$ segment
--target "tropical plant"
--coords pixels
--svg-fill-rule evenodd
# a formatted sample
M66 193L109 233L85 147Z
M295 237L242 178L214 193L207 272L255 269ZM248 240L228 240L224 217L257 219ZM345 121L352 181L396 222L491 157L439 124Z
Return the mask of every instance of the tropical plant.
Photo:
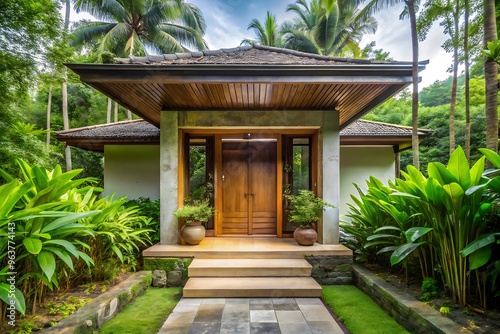
M182 0L147 0L143 1L137 0L130 1L118 0L77 0L74 5L77 12L87 12L101 21L91 21L80 26L73 34L72 44L79 45L98 39L100 43L98 50L99 55L108 50L118 56L145 55L151 52L167 53L184 52L189 48L206 49L206 44L203 38L206 27L202 13L197 7Z
M369 33L375 33L377 26L377 22L372 15L374 6L377 1L371 1L362 8L359 8L360 2L355 0L340 0L336 1L326 0L297 0L295 4L290 4L286 10L295 13L298 17L294 22L283 27L282 31L285 41L285 45L289 48L311 53L323 55L333 55L337 56L342 55L349 50L352 56L357 57L360 53L359 43L363 35Z
M302 228L310 228L312 223L318 221L321 217L322 211L328 207L332 207L334 206L319 198L311 190L299 189L297 195L290 194L285 196L288 202L289 217L289 221L295 223Z
M11 217L6 219L7 225L2 226L2 233L10 237L0 244L0 253L2 257L2 269L8 264L7 252L10 243L15 246L16 266L19 278L16 283L22 284L20 289L34 313L37 301L42 301L47 288L52 289L58 286L57 271L60 264L56 259L61 260L69 269L74 270L73 259L86 261L87 265L92 265L92 260L78 248L86 245L74 237L80 234L92 234L91 229L78 222L84 218L96 215L99 211L72 212L71 207L76 204L65 196L69 190L85 182L91 182L90 179L72 180L80 171L74 171L63 173L59 165L52 171L48 171L44 168L31 166L20 160L18 162L24 183L21 183L5 172L0 170L0 175L9 182L8 185L15 186L17 181L18 190L24 189L24 193L13 204L6 206L6 210L10 210ZM3 217L9 217L9 211L5 211ZM11 228L14 224L14 234L7 227Z
M365 193L356 183L355 186L358 192L358 196L351 195L352 204L348 203L348 213L345 220L340 223L341 230L343 231L341 241L354 252L357 261L364 262L376 262L379 248L376 244L371 247L365 247L368 241L368 237L374 234L375 230L386 225L390 222L390 218L388 214L380 209L378 202L373 200L370 193L385 194L386 197L391 190L376 178L371 177L366 182L367 191Z
M482 176L484 169L485 157L480 158L470 169L464 151L458 146L448 161L447 166L437 162L428 163L427 177L413 166L408 166L407 172L402 172L403 179L398 179L395 183L389 182L389 192L368 191L372 195L371 202L377 205L379 210L392 218L385 225L394 226L379 228L378 232L396 231L398 233L375 233L376 237L366 238L375 241L399 240L403 245L390 245L388 250L399 249L400 253L393 253L391 262L394 263L423 244L414 242L422 236L427 243L422 250L426 250L431 258L431 268L438 268L445 287L457 303L464 306L470 296L467 291L472 275L468 274L472 268L467 266L466 259L459 253L485 232L487 224L486 215L490 210L493 197L482 191L488 185L493 185L496 181L487 182ZM421 256L421 260L426 260L427 256ZM433 265L434 260L438 266Z
M209 198L204 200L196 200L179 208L174 212L174 216L178 218L184 218L187 225L193 222L201 222L205 223L209 221L213 217L214 213L214 208L210 206Z
M249 25L246 30L253 29L255 33L255 39L244 39L241 44L251 44L249 45L257 44L276 47L280 47L282 45L281 36L281 32L276 20L276 16L269 11L267 11L266 18L263 25L258 19L253 19Z

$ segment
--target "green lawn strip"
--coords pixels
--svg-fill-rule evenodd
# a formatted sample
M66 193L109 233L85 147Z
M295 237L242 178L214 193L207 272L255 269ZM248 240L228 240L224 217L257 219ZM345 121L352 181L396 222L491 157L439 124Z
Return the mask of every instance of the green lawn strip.
M130 304L109 321L102 326L99 331L100 334L120 334L127 333L156 334L168 316L172 311L178 302L182 295L182 288L157 288L149 287L144 294L138 297Z
M367 295L354 286L323 286L323 297L325 301L331 308L352 334L384 334L389 333L394 334L405 333L409 333L382 309Z

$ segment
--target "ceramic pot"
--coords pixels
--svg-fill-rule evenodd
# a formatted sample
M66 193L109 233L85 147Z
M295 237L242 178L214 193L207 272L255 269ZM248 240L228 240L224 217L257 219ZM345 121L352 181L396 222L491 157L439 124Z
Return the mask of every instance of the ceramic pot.
M317 240L318 239L318 235L316 231L312 228L303 228L297 227L299 228L296 228L293 235L296 242L300 245L306 246L310 246L314 244Z
M205 227L203 226L201 222L192 222L189 224L187 224L183 226L180 232L181 235L184 240L187 244L195 245L199 244L204 238L205 236Z

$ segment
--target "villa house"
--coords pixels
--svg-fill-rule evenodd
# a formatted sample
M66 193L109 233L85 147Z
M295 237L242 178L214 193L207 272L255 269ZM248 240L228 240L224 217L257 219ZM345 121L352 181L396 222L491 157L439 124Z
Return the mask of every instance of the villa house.
M386 179L394 176L394 154L409 146L411 134L408 128L356 120L412 83L412 62L386 62L328 57L284 49L255 45L228 49L117 59L115 64L67 64L83 81L130 110L144 120L58 132L58 138L70 145L105 152L105 189L123 195L159 197L161 201L160 230L161 242L144 252L144 256L174 257L196 257L190 268L220 266L220 271L202 270L196 275L237 276L244 272L250 277L219 281L203 277L186 284L184 297L229 296L321 296L321 288L299 277L293 280L285 277L258 280L255 276L304 276L288 267L296 263L277 259L307 259L311 264L325 256L329 264L321 267L335 270L334 266L352 263L352 252L339 244L339 215L348 187L361 174L355 166L370 164L374 172L378 164ZM336 207L326 209L317 225L319 244L307 248L294 245L287 238L294 231L286 216L283 194L285 189L294 190L308 188ZM190 196L201 190L211 194L216 214L209 228L210 240L198 247L179 246L179 224L173 213ZM225 259L240 258L237 262L195 263L199 257ZM333 282L343 275L319 275ZM427 62L421 62L418 70L423 70ZM259 258L267 258L264 262L251 261ZM196 161L203 161L202 167L194 165ZM267 287L252 290L249 286Z
M208 175L213 178L214 196L214 206L218 213L214 222L214 235L237 234L266 235L273 234L281 237L290 233L289 226L283 218L283 187L289 183L293 189L298 178L292 177L288 171L295 153L300 152L303 163L309 168L302 168L301 187L306 186L327 201L339 207L340 201L340 131L373 108L412 83L412 67L410 62L381 62L353 59L341 59L258 45L230 49L119 59L117 64L67 64L69 68L80 75L81 80L105 94L160 129L159 158L161 214L161 244L174 244L178 242L178 223L172 213L190 193L187 171L190 147L205 146ZM318 226L319 242L325 244L338 244L339 208L328 208ZM425 64L421 63L419 69L423 69Z

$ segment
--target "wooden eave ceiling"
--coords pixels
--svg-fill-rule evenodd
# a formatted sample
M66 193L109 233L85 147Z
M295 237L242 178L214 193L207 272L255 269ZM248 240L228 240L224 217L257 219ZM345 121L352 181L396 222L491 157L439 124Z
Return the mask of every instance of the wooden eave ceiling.
M261 110L338 110L341 128L360 117L408 85L412 82L411 64L389 64L339 65L214 65L210 64L178 65L96 64L66 64L71 69L79 75L82 81L95 88L154 125L159 126L161 111L178 110L231 110L238 111Z

